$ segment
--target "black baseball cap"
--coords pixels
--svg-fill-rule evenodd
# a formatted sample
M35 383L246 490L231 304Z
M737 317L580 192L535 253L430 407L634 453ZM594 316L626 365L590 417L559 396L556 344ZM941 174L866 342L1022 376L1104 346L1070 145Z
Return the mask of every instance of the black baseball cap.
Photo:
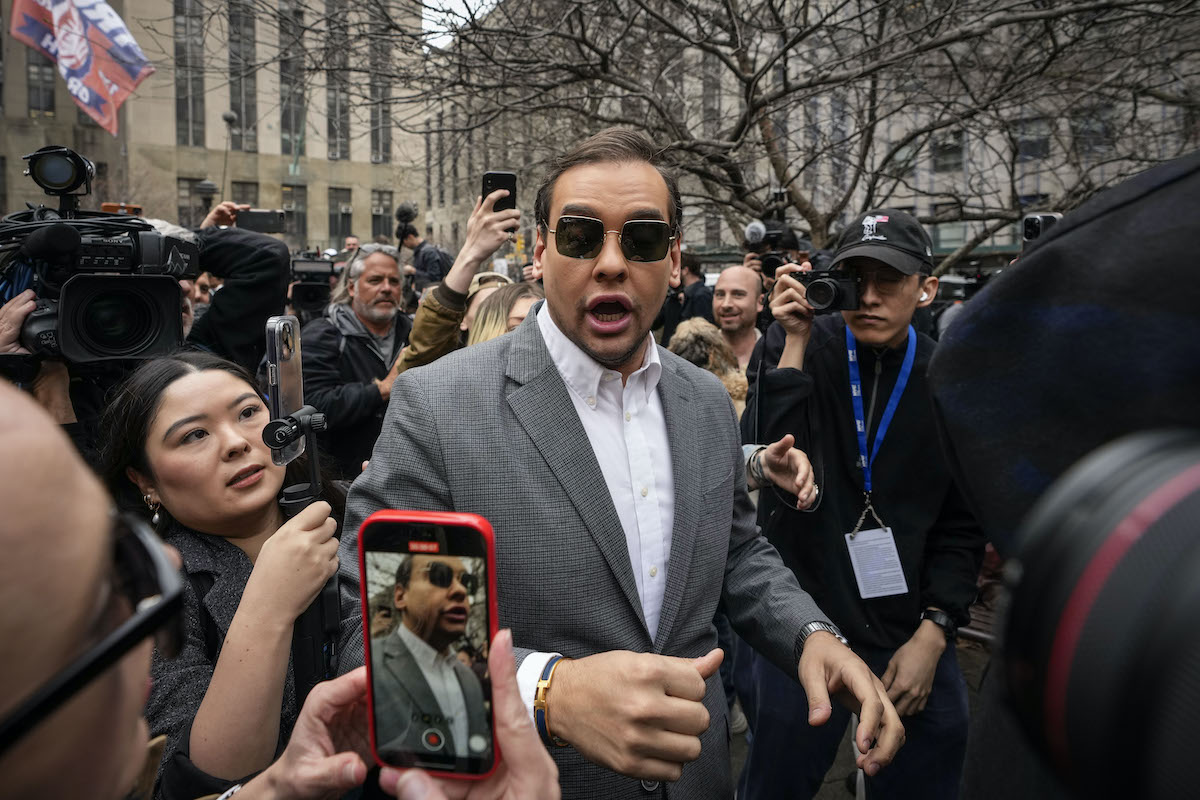
M931 274L934 267L931 238L922 225L911 215L902 211L887 208L870 210L856 218L841 234L835 254L829 266L831 270L849 258L864 257L876 259L908 275L920 273Z

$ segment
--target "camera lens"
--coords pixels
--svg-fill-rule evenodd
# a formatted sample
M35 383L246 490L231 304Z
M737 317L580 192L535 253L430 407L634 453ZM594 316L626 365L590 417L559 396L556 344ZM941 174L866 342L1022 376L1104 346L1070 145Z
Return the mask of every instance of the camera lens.
M813 309L818 311L831 308L837 301L839 294L839 288L836 282L827 278L821 278L814 281L807 286L806 295L809 304Z
M1041 219L1036 216L1026 216L1023 221L1023 240L1030 241L1037 239L1040 235L1041 231Z
M158 334L154 305L141 291L115 287L89 297L78 311L78 335L81 343L97 354L107 357L131 356L143 350Z
M37 160L33 165L33 177L36 183L45 189L59 191L72 189L77 182L76 165L68 158L61 155L48 155Z

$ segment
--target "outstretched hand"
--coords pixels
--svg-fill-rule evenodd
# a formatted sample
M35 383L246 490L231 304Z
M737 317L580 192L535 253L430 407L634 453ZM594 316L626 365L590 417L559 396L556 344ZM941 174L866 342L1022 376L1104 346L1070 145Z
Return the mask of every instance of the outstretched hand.
M808 508L816 501L819 491L810 461L804 452L794 447L795 437L788 433L780 440L767 446L759 456L764 476L782 490L796 496L798 509Z

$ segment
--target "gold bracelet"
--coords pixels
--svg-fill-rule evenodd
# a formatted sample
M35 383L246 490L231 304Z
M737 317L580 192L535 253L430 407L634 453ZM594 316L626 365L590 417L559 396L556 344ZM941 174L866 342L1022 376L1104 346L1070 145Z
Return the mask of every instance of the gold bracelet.
M550 665L544 676L537 683L534 700L534 710L535 724L540 722L540 726L544 731L544 738L557 747L566 747L569 743L550 733L548 709L548 693L554 673L561 662L568 659L564 657L557 657Z

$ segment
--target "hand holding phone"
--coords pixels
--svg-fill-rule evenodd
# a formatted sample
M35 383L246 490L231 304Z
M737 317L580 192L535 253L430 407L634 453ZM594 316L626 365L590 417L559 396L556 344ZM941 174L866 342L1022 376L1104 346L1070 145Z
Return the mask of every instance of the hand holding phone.
M300 327L298 319L293 315L270 316L266 324L267 399L271 419L275 420L290 416L304 406ZM300 437L295 443L279 449L272 449L272 458L276 465L287 465L305 451L305 439Z
M375 760L383 766L424 768L444 777L478 779L491 774L499 760L494 735L491 681L485 655L497 628L492 531L486 520L471 514L380 510L367 519L358 533L365 649L369 680L371 741Z
M259 592L258 596L288 619L295 619L308 607L329 578L336 572L338 563L337 552L339 541L333 536L338 526L328 502L318 501L310 505L284 524L263 544L247 585L247 592Z
M515 194L515 182L511 190L500 186L491 193L484 195L478 200L468 221L466 238L455 264L451 269L467 267L472 275L477 271L478 267L488 259L503 245L511 240L511 232L517 230L522 213L514 207L497 210L499 206L513 196L505 197L498 194L500 187Z

